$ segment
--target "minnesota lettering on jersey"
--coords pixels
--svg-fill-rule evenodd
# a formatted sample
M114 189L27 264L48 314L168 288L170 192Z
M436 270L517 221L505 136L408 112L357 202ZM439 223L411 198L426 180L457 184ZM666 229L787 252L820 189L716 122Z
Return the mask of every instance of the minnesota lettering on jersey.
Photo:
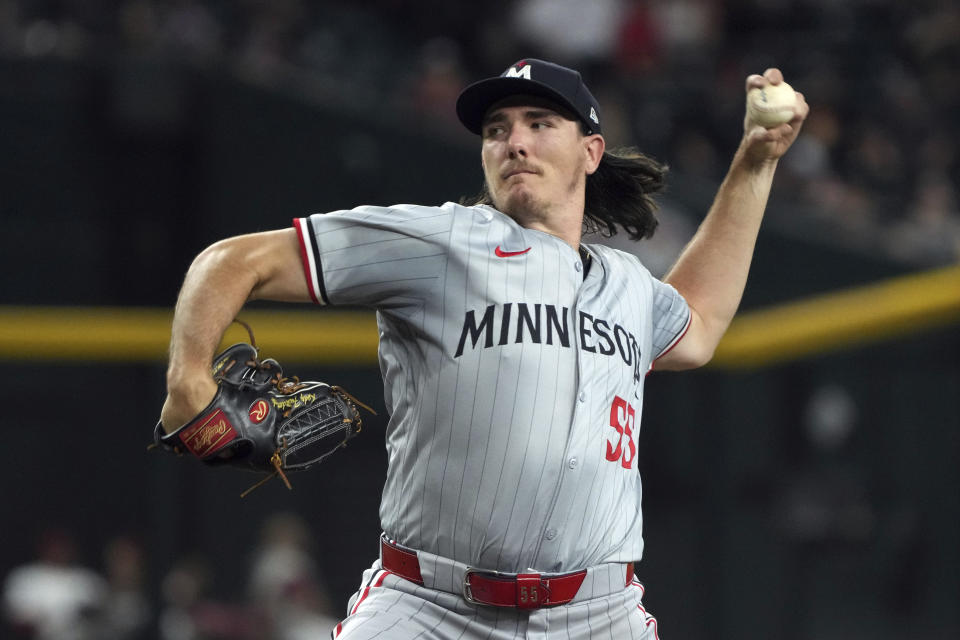
M573 315L566 306L559 309L553 304L504 303L488 305L478 320L476 310L466 311L455 358L462 356L468 339L475 350L482 339L482 348L505 345L509 343L557 344L562 347L570 348L570 323L568 319ZM618 355L625 365L633 367L634 381L640 381L640 349L636 337L620 325L579 311L576 324L581 350L606 356ZM512 318L516 307L516 319Z

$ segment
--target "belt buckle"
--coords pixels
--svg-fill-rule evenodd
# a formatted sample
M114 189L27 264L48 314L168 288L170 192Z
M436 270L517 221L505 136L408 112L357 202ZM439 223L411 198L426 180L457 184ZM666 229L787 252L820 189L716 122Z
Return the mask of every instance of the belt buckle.
M479 573L491 575L503 578L507 578L511 579L515 577L515 574L502 572L493 570L479 570L468 566L464 574L462 588L462 594L464 598L469 604L489 606L497 606L490 603L475 600L472 593L470 580L470 575Z
M483 605L487 604L474 600L471 589L471 584L469 580L471 574L480 572L471 567L468 566L464 574L462 588L462 594L464 598L469 604L476 605ZM497 572L489 572L493 574ZM489 573L485 571L482 573Z
M482 574L494 576L505 580L512 584L515 589L514 604L509 606L522 609L530 609L539 608L546 605L550 595L549 589L541 574L537 573L516 574L490 570L478 570L468 566L463 576L462 593L465 600L471 605L499 606L503 605L480 601L475 599L472 592L470 578L471 574Z

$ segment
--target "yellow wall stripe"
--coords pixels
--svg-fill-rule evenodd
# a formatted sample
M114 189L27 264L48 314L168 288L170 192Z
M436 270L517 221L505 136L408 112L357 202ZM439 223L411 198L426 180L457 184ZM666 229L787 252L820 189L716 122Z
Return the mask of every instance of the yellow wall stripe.
M726 368L750 368L769 365L840 348L865 344L951 323L960 320L960 267L952 267L903 277L738 315L717 351L711 366ZM84 307L8 307L0 307L0 359L10 360L76 362L162 362L166 357L172 311L167 309ZM378 332L373 312L308 309L302 308L287 310L246 309L239 317L253 326L256 339L264 355L286 362L305 362L329 365L376 365ZM224 344L248 340L245 330L234 324L225 335Z
M142 308L0 307L0 359L113 362L165 360L170 336L171 310ZM273 357L283 362L316 362L326 364L376 364L378 335L374 313L334 311L287 311L245 310L238 316L252 326L256 340L264 356ZM245 330L234 323L224 337L224 344L250 340Z
M712 365L727 368L752 368L826 352L845 347L858 346L949 324L960 320L960 266L945 268L896 278L873 284L793 302L770 308L742 314L735 319L716 352Z

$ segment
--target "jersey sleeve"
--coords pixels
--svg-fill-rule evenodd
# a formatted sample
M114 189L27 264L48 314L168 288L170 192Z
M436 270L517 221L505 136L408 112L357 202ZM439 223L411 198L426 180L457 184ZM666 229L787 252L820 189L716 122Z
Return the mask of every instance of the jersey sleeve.
M428 207L408 205L389 207L366 206L294 219L293 225L298 235L304 270L313 300L318 304L370 306L380 308L403 306L413 300L423 300L438 284L446 257L453 212L451 207Z
M681 340L690 326L691 314L688 304L679 292L672 286L655 279L653 295L653 337L652 341L654 360L666 354Z

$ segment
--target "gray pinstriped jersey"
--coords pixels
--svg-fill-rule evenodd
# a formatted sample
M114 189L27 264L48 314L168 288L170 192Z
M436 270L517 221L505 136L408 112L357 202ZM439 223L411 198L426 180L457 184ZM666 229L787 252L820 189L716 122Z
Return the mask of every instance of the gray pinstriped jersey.
M550 234L520 227L514 220L488 206L466 207L449 203L439 207L401 205L389 208L365 207L295 220L310 288L319 303L369 306L377 309L386 403L390 416L386 437L389 465L380 511L383 530L401 544L482 568L515 572L530 569L546 572L574 570L607 562L633 562L642 556L641 484L636 461L644 378L653 360L679 341L691 317L684 299L671 287L654 279L634 256L600 245L584 245L594 259L586 279L578 252Z

